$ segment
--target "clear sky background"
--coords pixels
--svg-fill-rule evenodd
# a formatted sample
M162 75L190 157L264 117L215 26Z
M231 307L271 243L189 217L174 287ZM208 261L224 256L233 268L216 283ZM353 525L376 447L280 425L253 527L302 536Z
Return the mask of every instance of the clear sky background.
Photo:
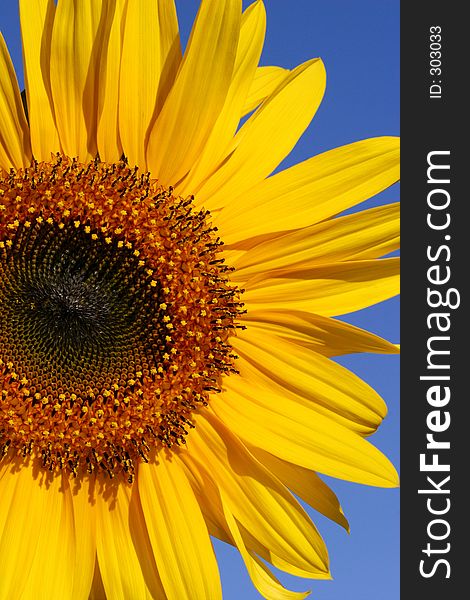
M320 56L325 63L328 77L325 97L313 122L292 153L282 164L284 168L325 150L368 137L399 134L399 0L265 0L268 18L266 43L260 64L291 68L313 57ZM334 581L304 581L280 574L281 581L295 590L313 589L312 598L319 600L398 600L399 594L399 490L383 490L326 478L339 497L351 525L351 535L306 507L328 544ZM381 428L371 439L399 467L399 377L397 356L365 355L342 358L340 362L359 375L381 393L389 407L389 414ZM222 543L216 542L225 600L255 600L261 598L254 589L236 551ZM398 301L394 299L342 318L349 322L372 331L395 342L399 342ZM22 82L21 50L16 0L3 0L0 15L0 27L9 47L16 68ZM180 19L182 36L185 41L198 6L198 0L176 0ZM394 186L362 207L398 200L398 187Z

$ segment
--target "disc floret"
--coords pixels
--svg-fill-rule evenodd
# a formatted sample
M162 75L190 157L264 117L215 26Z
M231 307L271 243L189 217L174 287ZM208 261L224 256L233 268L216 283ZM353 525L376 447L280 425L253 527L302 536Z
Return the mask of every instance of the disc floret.
M51 163L35 163L30 167L0 177L0 452L39 456L45 469L63 469L76 474L82 469L107 472L111 476L123 470L132 481L137 461L148 460L152 450L183 443L191 426L191 413L209 402L211 394L220 391L222 376L236 371L229 339L238 326L236 320L242 309L238 290L228 279L231 270L220 255L222 244L210 222L210 212L194 208L193 198L182 199L124 162L108 165L97 160L86 165L58 154Z

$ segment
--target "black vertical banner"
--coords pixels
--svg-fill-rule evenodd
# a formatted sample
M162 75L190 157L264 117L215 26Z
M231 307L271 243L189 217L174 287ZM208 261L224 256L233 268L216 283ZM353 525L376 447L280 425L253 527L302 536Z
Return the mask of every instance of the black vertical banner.
M464 141L470 132L468 115L469 109L466 89L469 70L468 27L463 3L430 0L421 3L401 2L401 24L402 206L402 406L401 596L402 600L440 600L467 597L470 570L465 541L469 533L470 446L469 395L470 353L466 340L470 335L468 280L470 276L470 157Z

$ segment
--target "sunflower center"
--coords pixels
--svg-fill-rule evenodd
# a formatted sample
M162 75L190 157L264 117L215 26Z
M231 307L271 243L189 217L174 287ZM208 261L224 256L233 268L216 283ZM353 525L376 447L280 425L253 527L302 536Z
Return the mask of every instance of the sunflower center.
M107 244L101 231L93 241L79 225L69 222L61 228L52 219L52 223L35 221L26 228L23 222L18 225L9 250L5 252L1 264L3 275L3 285L0 291L3 317L0 322L0 332L11 361L23 370L28 371L35 388L41 383L40 371L46 368L63 387L79 374L83 382L93 387L98 373L111 385L118 369L128 366L129 356L136 360L136 370L142 370L144 361L150 361L154 368L165 352L164 316L159 306L163 301L160 284L152 288L149 284L149 277L132 251L126 248L118 249L114 243Z
M0 451L4 454L40 455L44 467L51 470L66 469L75 474L85 467L89 472L104 470L111 476L123 470L132 481L137 461L148 460L151 452L183 442L191 424L191 413L209 401L211 394L220 390L222 375L235 372L229 339L242 308L238 290L228 282L229 269L220 256L221 243L209 221L209 213L194 210L192 199L181 199L123 163L111 165L96 162L85 165L58 155L56 162L35 164L31 168L0 177Z

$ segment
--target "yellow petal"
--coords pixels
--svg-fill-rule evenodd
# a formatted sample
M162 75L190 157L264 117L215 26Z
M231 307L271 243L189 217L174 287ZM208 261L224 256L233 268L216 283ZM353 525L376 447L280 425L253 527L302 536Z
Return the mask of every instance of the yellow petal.
M263 3L259 0L249 6L242 16L240 36L232 79L223 108L206 143L189 174L177 188L177 192L184 196L191 194L201 182L211 174L224 155L225 148L235 133L239 122L241 109L258 63L263 45L266 26L266 15ZM206 202L206 207L210 208Z
M243 297L244 302L248 307L256 310L278 308L293 310L306 310L325 316L336 316L359 310L392 297L399 293L399 258L364 261L352 261L328 264L296 272L292 276L286 275L274 276L273 278L251 283Z
M84 0L80 2L73 0L61 0L57 5L53 26L51 48L51 87L57 128L63 152L72 157L78 156L83 163L96 155L97 97L98 82L97 77L99 73L98 62L95 55L97 34L102 12L106 11L105 4L95 0Z
M232 264L236 269L232 279L239 281L247 281L254 277L268 278L275 272L292 272L319 264L347 260L364 260L377 258L397 249L399 245L399 203L374 208L338 218L327 220L315 225L295 230L282 236L264 242L249 250Z
M229 0L222 2L215 0L203 0L200 7L182 63L175 82L158 117L150 131L147 153L148 167L164 185L174 185L190 170L209 136L225 101L232 76L240 29L241 9L241 0Z
M76 555L74 570L73 586L71 598L83 599L87 599L93 581L96 555L96 514L91 500L93 487L92 480L85 478L77 479L70 482L70 488L73 507L76 546L79 550Z
M339 503L338 499L334 493L320 478L316 473L310 470L285 461L259 448L252 446L250 450L256 458L281 480L286 486L304 501L316 510L328 518L334 521L343 527L349 532L349 524Z
M31 161L31 151L28 125L25 116L15 72L2 34L0 32L0 168L8 171L11 167L18 168L28 165Z
M245 100L242 111L242 117L257 108L265 99L269 97L285 78L290 70L275 66L258 67Z
M106 595L114 600L125 600L136 598L163 598L163 590L158 575L146 529L145 523L136 488L131 488L125 482L121 481L115 485L111 485L109 490L99 489L96 494L97 534L97 554L99 567Z
M36 600L39 589L45 598L70 598L73 584L75 560L77 551L74 528L72 503L67 479L44 473L40 476L32 474L35 470L30 465L26 466L18 460L1 478L0 501L0 548L2 559L2 576L0 580L0 598L21 598L25 600Z
M323 97L326 80L325 70L321 59L314 59L301 65L292 71L275 91L242 127L233 140L234 150L223 164L196 193L202 203L209 197L212 204L224 206L228 200L232 201L268 176L290 152L311 121ZM264 213L263 220L269 221Z
M175 9L173 0L166 0L157 3L153 0L128 0L125 20L120 73L119 112L119 127L123 150L131 165L138 165L141 169L146 170L145 148L147 132L158 106L162 105L164 97L168 92L179 61L179 40Z
M387 412L385 403L375 390L352 372L331 360L306 348L294 345L287 340L248 329L233 341L233 347L240 356L263 374L266 380L272 379L275 383L301 398L306 399L301 403L344 425L358 432L371 433L380 425ZM227 389L236 391L243 395L246 382L253 379L251 370L245 372L246 364L238 365L242 377L229 378L226 382Z
M181 44L179 33L179 27L175 4L174 0L160 0L158 3L160 34L160 52L162 59L162 67L154 115L154 120L158 115L174 83L182 58Z
M218 487L211 475L204 466L195 459L194 452L187 453L183 452L181 456L187 477L190 482L200 506L210 534L229 544L236 545L226 521ZM238 523L239 530L243 539L243 543L251 555L256 554L277 568L295 576L309 578L317 578L317 571L310 568L306 570L297 564L293 564L287 560L292 559L292 555L282 558L275 554L271 548L263 545L256 536L256 531L253 535L242 525ZM320 578L326 578L323 572Z
M396 345L367 331L336 319L306 312L285 310L264 310L260 311L252 310L243 316L243 322L251 329L260 330L264 333L279 336L291 342L312 350L327 357L364 352L398 354L399 350Z
M92 583L88 600L107 600L106 595L98 563L96 559L95 565L95 569Z
M249 552L245 545L236 521L229 509L228 510L229 501L224 501L224 497L222 492L222 502L224 509L224 514L229 528L233 538L246 566L251 579L254 585L261 595L268 600L302 600L308 596L310 592L293 592L285 589L266 566L257 558L255 554Z
M222 597L217 565L207 529L200 509L189 482L177 458L173 456L171 461L162 456L157 464L141 464L138 473L138 486L148 531L160 575L167 597L172 600L197 599L215 600Z
M324 542L308 516L295 499L280 482L251 455L245 447L218 418L207 411L194 417L196 427L188 438L188 452L181 452L183 460L188 461L195 460L201 465L207 466L216 484L225 497L228 508L240 524L248 530L263 545L286 562L297 566L316 578L328 578L328 558Z
M37 161L49 161L52 152L56 152L60 150L59 140L54 119L51 95L49 71L50 65L50 50L52 27L55 11L55 5L53 0L19 0L19 6L23 47L24 67L32 151Z
M102 40L101 53L99 65L98 108L97 145L101 160L112 163L119 161L123 153L118 124L119 84L122 43L122 25L125 0L110 0L104 4L106 12L103 25L101 29Z
M299 403L288 401L274 389L255 387L251 381L249 385L239 383L235 376L227 387L227 392L224 397L213 403L213 408L218 417L239 437L250 445L258 447L290 463L331 476L359 483L383 487L395 487L398 481L396 472L392 464L380 451L358 434L341 425L337 421Z
M217 218L217 225L220 229L226 244L233 244L241 240L273 232L301 228L324 220L371 197L396 182L399 177L399 138L383 137L364 140L335 149L313 157L275 175L237 196L231 204L225 208Z

